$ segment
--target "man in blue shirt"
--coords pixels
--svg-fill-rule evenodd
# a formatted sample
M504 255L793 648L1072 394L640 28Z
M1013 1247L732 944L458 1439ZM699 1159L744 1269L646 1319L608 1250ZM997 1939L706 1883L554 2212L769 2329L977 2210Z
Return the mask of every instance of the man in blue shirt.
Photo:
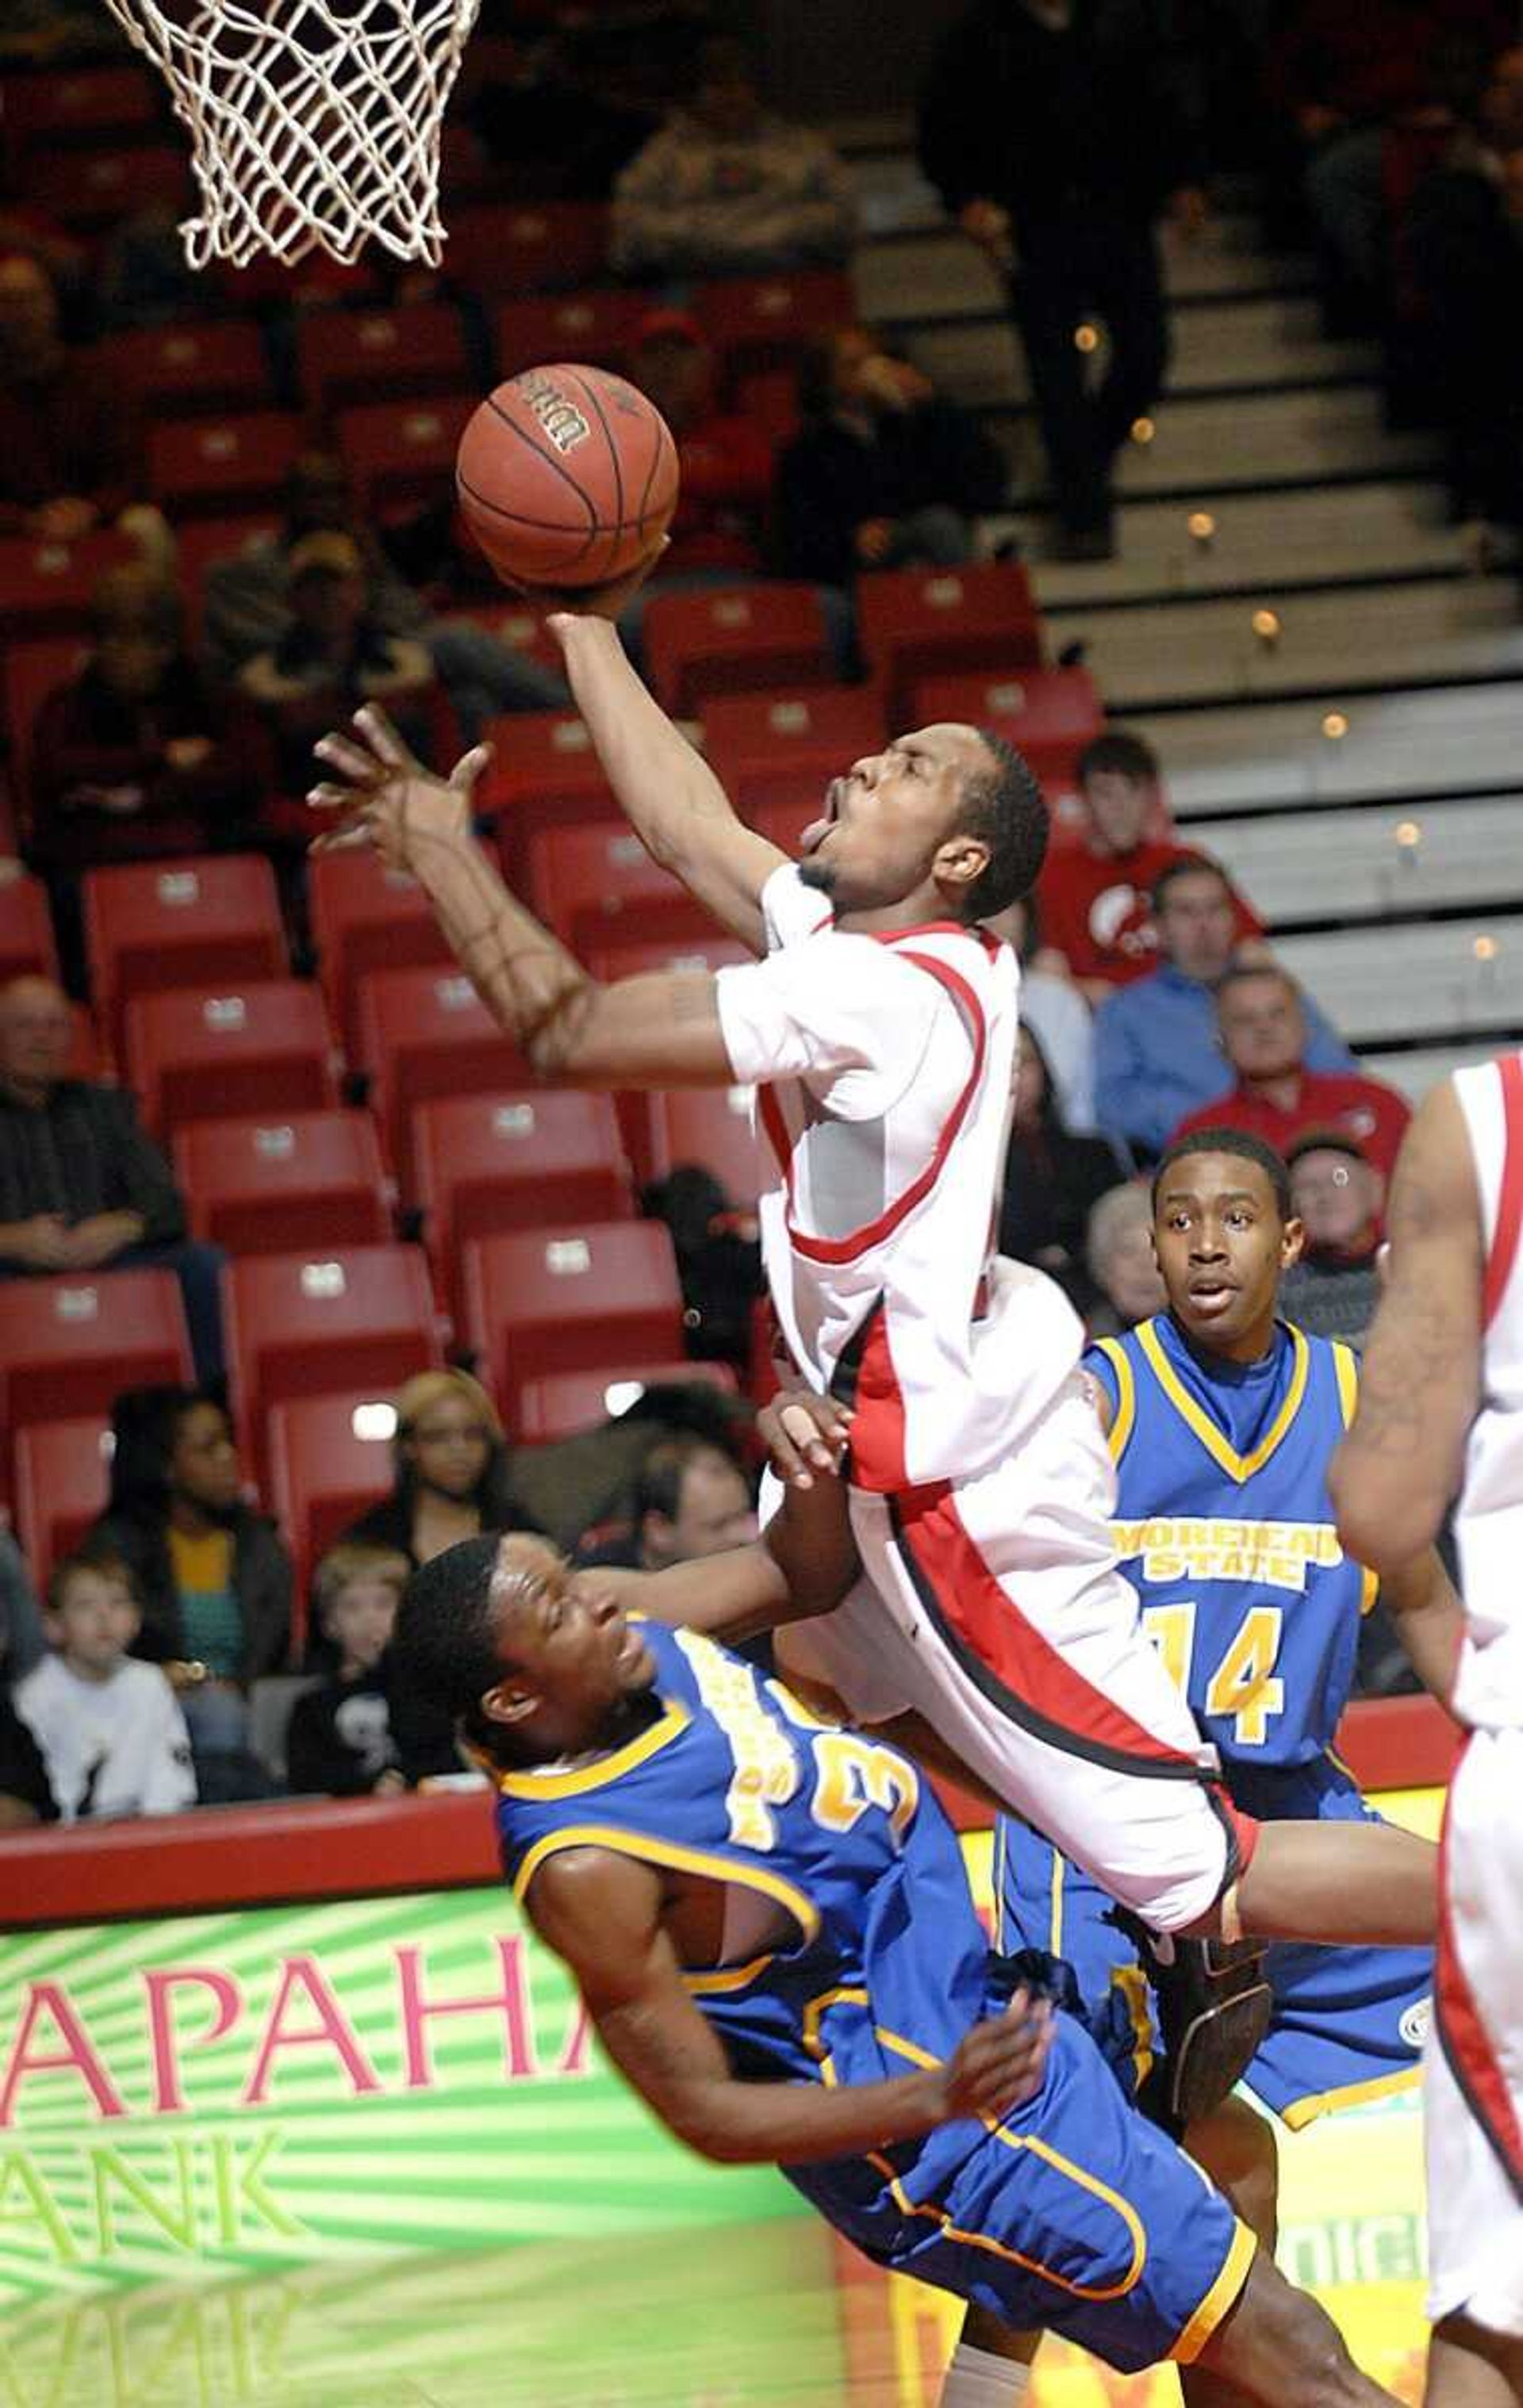
M1103 1001L1095 1018L1096 1117L1103 1133L1149 1160L1158 1154L1182 1118L1223 1094L1233 1082L1218 1040L1214 988L1236 956L1238 942L1233 894L1224 872L1205 854L1191 854L1172 864L1159 877L1152 898L1161 960L1158 969ZM1300 996L1306 1034L1305 1067L1317 1071L1347 1071L1357 1067L1353 1056L1308 996Z

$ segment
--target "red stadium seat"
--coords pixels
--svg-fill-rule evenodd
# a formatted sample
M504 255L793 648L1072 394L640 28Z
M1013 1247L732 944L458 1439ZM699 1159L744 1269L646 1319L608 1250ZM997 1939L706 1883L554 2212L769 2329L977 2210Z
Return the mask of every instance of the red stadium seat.
M754 694L713 697L704 710L704 752L738 810L749 820L757 807L781 799L792 802L808 782L818 798L829 778L849 768L857 758L881 749L885 735L880 696L869 687L819 686L790 694Z
M23 1425L109 1412L113 1399L123 1388L148 1383L189 1383L194 1373L179 1282L169 1270L129 1269L0 1283L0 1429L11 1434Z
M724 1089L685 1090L649 1095L646 1100L651 1138L651 1172L658 1180L679 1166L697 1165L711 1171L734 1204L749 1207L771 1182L765 1151L752 1130L752 1090L741 1085Z
M109 1068L110 1057L104 1054L97 1030L87 1005L77 1002L70 1006L72 1039L70 1052L64 1074L66 1078L92 1081L100 1078Z
M607 983L654 971L712 969L754 958L740 940L717 935L700 939L632 940L600 947L589 956L588 966L596 978Z
M172 514L212 516L275 509L280 505L288 475L303 440L303 421L294 412L260 410L240 414L169 422L151 428L148 437L150 487L153 496Z
M623 824L623 816L596 756L587 726L578 713L568 711L510 714L489 723L483 734L494 745L494 756L477 788L475 799L479 812L500 814L496 835L512 883L527 883L530 843L538 830L588 823Z
M313 1248L389 1242L393 1235L392 1214L377 1132L368 1114L355 1111L333 1111L266 1117L223 1119L188 1124L175 1133L173 1150L178 1181L188 1201L193 1234L239 1254L264 1254Z
M44 1591L53 1562L75 1548L88 1527L105 1508L108 1492L111 1442L109 1421L103 1413L24 1426L16 1432L14 1450L14 1512L18 1539L37 1590Z
M281 525L279 510L267 509L230 517L190 521L176 528L178 573L185 603L188 630L194 642L198 641L202 620L206 572L210 565L239 554L252 540L276 534Z
M916 683L912 696L912 712L919 724L954 721L990 725L1024 750L1056 742L1080 747L1102 732L1105 724L1104 706L1097 684L1087 669L1078 667L1035 668L1006 675L974 672L931 677Z
M271 398L267 360L260 328L253 319L224 319L134 329L109 337L99 349L98 364L119 381L142 415L157 420L240 412L267 405Z
M664 593L654 589L644 620L643 641L651 684L668 710L679 715L699 714L711 696L771 690L787 684L827 685L836 678L823 612L815 589L806 584L777 581L718 590Z
M316 1564L352 1521L391 1489L393 1471L392 1436L395 1423L385 1387L342 1394L295 1398L272 1407L266 1418L264 1450L267 1469L266 1495L293 1555L295 1568L292 1654L299 1660L306 1631L307 1595Z
M558 1229L510 1233L467 1241L464 1251L466 1335L485 1367L483 1377L501 1400L516 1430L518 1392L525 1381L551 1373L677 1358L682 1352L682 1302L669 1231L659 1222L564 1224Z
M523 1443L545 1444L568 1438L623 1413L646 1387L657 1384L697 1383L733 1395L739 1386L728 1365L703 1360L676 1360L667 1363L639 1365L621 1371L593 1370L555 1374L525 1383L521 1391L515 1434Z
M244 1443L254 1449L263 1479L265 1418L272 1406L295 1398L367 1390L383 1398L413 1373L443 1360L425 1260L417 1246L388 1244L254 1256L230 1261L223 1275L223 1323L231 1394Z
M459 1320L464 1307L457 1272L462 1242L507 1229L535 1228L564 1221L609 1221L633 1216L631 1183L612 1104L607 1096L567 1091L520 1090L510 1093L445 1097L420 1106L411 1119L415 1200L424 1216L423 1235L435 1268L437 1284Z
M23 846L27 840L32 820L32 763L34 728L39 712L50 694L77 673L86 654L79 637L56 637L37 643L13 643L0 654L0 690L3 694L5 730L9 748L12 795L17 833Z
M238 987L180 990L133 998L125 1009L124 1065L149 1125L160 1134L185 1121L261 1114L274 1118L295 1111L329 1109L338 1103L336 1047L319 990L309 982L273 981Z
M70 540L21 537L0 538L0 636L31 649L49 638L83 638L89 633L92 591L100 576L108 570L135 561L140 556L129 538L111 529Z
M463 323L458 310L448 302L416 302L388 308L313 311L300 321L297 337L297 370L303 398L319 414L346 404L429 395L463 387L470 379Z
M41 881L23 873L0 878L0 985L20 975L33 973L56 980L58 973L57 953L47 889Z
M352 480L370 509L385 510L406 503L433 501L442 486L451 487L458 439L478 401L475 394L458 392L428 399L398 400L368 404L344 410L338 419L338 445Z
M858 313L850 276L834 270L809 270L757 277L716 280L698 289L694 306L711 343L721 355L730 382L793 362L808 344L854 322Z
M449 965L453 958L424 892L406 872L387 867L371 850L345 850L315 856L308 866L309 908L312 937L318 954L318 975L350 1060L359 1060L358 981L368 970Z
M763 430L775 447L781 447L797 432L799 424L798 381L796 366L769 367L740 377L732 395L735 413Z
M499 377L506 379L525 368L549 362L572 361L620 370L639 322L651 307L650 295L630 288L613 287L506 301L497 308L492 320L496 358Z
M3 126L7 156L17 168L29 153L50 152L70 145L98 146L106 136L132 138L158 123L163 112L163 89L145 66L132 63L46 68L29 73L7 72Z
M28 168L27 204L30 210L60 220L72 233L93 234L127 216L157 206L178 219L188 213L194 197L189 145L180 138L171 144L48 149L36 157Z
M627 824L620 823L539 828L529 839L527 890L535 910L579 953L635 930L643 939L693 937L700 941L713 928L712 917L669 872L660 867ZM511 880L513 862L505 863Z
M883 691L891 734L915 723L913 697L918 682L934 675L980 670L1015 672L1041 665L1042 624L1024 567L1015 563L980 563L955 569L883 570L859 580L856 595L859 641L870 673Z
M497 1025L463 972L424 968L371 972L359 981L358 1024L360 1034L358 1063L370 1081L370 1102L380 1124L388 1159L398 1174L404 1201L414 1201L409 1120L415 1106L437 1096L510 1090L534 1084L533 1072L510 1037Z
M86 949L95 1005L113 1038L120 1039L122 1012L131 996L210 982L247 982L281 978L289 972L289 959L273 870L262 855L196 855L165 863L130 864L89 870L81 881Z
M463 208L452 216L446 269L451 280L463 292L497 296L596 286L606 271L609 215L604 204L564 200L529 203L490 204Z

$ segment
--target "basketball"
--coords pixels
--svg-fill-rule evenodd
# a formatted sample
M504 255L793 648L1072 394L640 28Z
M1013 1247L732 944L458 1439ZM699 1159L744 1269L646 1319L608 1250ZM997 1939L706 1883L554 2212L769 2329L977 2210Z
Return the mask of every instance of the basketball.
M477 542L498 574L511 583L551 588L599 586L630 569L665 531L676 504L679 478L676 446L663 417L636 387L618 376L593 366L556 365L524 370L498 386L478 408L463 432L455 463L460 509Z

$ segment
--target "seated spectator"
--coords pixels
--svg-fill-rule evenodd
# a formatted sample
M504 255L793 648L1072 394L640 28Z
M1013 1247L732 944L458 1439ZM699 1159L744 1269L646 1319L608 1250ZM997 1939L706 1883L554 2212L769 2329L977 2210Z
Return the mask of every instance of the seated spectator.
M507 1447L500 1419L486 1391L467 1372L453 1369L420 1372L395 1398L394 1483L391 1494L358 1518L343 1534L343 1542L398 1552L413 1570L462 1539L489 1531L536 1530L537 1526L516 1505L511 1491Z
M1281 1283L1281 1306L1286 1318L1315 1334L1361 1346L1379 1297L1378 1261L1386 1185L1358 1139L1343 1130L1312 1130L1292 1142L1286 1153L1294 1211L1305 1232L1301 1255Z
M1058 1280L1082 1312L1090 1300L1085 1263L1085 1230L1092 1207L1124 1176L1123 1167L1104 1137L1072 1134L1061 1118L1044 1054L1031 1027L1023 1024L1018 1032L1018 1064L999 1215L998 1251L1047 1270Z
M220 1249L186 1240L184 1209L163 1154L141 1129L130 1091L66 1077L73 1035L67 999L51 981L26 975L0 989L0 1278L151 1267L170 1268L180 1281L197 1377L208 1384L223 1377L223 1353L218 1281L223 1256Z
M1039 883L1044 943L1092 1002L1101 1001L1113 989L1146 976L1157 965L1157 939L1151 909L1152 891L1164 871L1185 856L1185 847L1147 832L1157 824L1161 804L1159 765L1150 744L1125 730L1104 732L1086 746L1078 762L1078 786L1085 815L1081 846L1050 848ZM1234 891L1232 901L1238 939L1262 936L1262 923Z
M1135 1179L1114 1186L1098 1199L1090 1211L1085 1240L1085 1264L1096 1297L1086 1317L1091 1337L1119 1334L1165 1309L1167 1298L1153 1243L1153 1213L1147 1183Z
M35 726L31 779L33 805L28 853L54 880L100 864L192 853L243 841L258 799L257 773L223 702L217 700L185 646L180 599L171 583L140 565L110 570L98 580L92 598L93 646L80 670L46 697Z
M350 1542L338 1545L320 1562L313 1584L313 1603L319 1629L336 1659L335 1672L297 1698L287 1728L287 1784L294 1793L351 1797L401 1789L406 1785L392 1734L385 1664L399 1599L409 1573L409 1560L397 1551Z
M679 1563L701 1559L750 1543L757 1532L751 1487L734 1457L724 1449L692 1435L664 1438L650 1449L636 1480L633 1526L626 1535L581 1551L577 1559L584 1566L658 1570Z
M269 1795L269 1780L251 1751L247 1690L255 1679L285 1669L290 1641L293 1567L274 1524L245 1502L242 1469L228 1417L219 1403L196 1389L157 1384L126 1391L115 1400L109 1499L85 1543L112 1550L127 1566L142 1608L142 1626L132 1651L145 1660L165 1664L177 1686L190 1733L200 1799L212 1803Z
M864 325L842 327L808 354L799 380L802 426L780 454L774 497L775 548L781 574L844 588L871 569L962 564L972 556L975 514L1000 507L1007 487L1004 458L973 414L939 394L921 370L889 351L880 337Z
M124 523L163 556L169 541L160 514L142 504L136 455L136 426L119 382L98 371L88 350L68 350L61 337L59 294L47 267L36 254L17 251L0 258L0 534L22 534L61 540L78 539L102 524Z
M0 1685L0 1834L59 1819L59 1809L51 1791L43 1756L30 1727L16 1711L9 1690Z
M15 1705L42 1750L51 1788L64 1821L176 1813L197 1803L190 1738L174 1690L160 1666L130 1657L143 1620L127 1567L121 1559L99 1548L65 1557L54 1567L48 1591L47 1634L51 1651L15 1688Z
M1156 1158L1184 1116L1220 1094L1224 1076L1215 1010L1215 989L1232 964L1239 945L1234 892L1223 869L1205 854L1187 853L1166 867L1153 889L1152 910L1158 940L1159 967L1134 983L1111 994L1096 1016L1096 1106L1098 1125L1108 1137L1143 1159ZM1302 998L1308 1070L1352 1071L1355 1057L1337 1039L1310 998Z
M628 361L629 377L662 413L676 441L682 476L678 502L660 571L661 591L703 579L729 582L763 573L762 539L772 478L772 445L766 432L744 415L720 408L715 396L715 359L697 319L683 309L661 308L649 312L637 328Z
M43 1658L45 1644L40 1614L27 1563L14 1539L7 1530L0 1529L0 1685L16 1682Z
M1095 1127L1093 1019L1087 1001L1072 981L1049 968L1037 898L1030 895L984 923L1014 947L1021 968L1019 1000L1021 1024L1031 1028L1047 1064L1060 1117L1070 1131L1088 1133Z
M615 270L629 277L740 276L846 262L855 233L855 211L849 171L823 136L765 110L749 52L738 42L719 38L701 47L693 98L671 114L620 175L614 186L611 254Z
M1216 1010L1221 1046L1237 1083L1180 1120L1171 1140L1217 1124L1258 1136L1282 1154L1306 1131L1337 1129L1356 1138L1381 1176L1389 1178L1411 1111L1398 1092L1354 1070L1319 1071L1309 1067L1306 1017L1300 990L1286 972L1272 963L1231 968L1216 984Z

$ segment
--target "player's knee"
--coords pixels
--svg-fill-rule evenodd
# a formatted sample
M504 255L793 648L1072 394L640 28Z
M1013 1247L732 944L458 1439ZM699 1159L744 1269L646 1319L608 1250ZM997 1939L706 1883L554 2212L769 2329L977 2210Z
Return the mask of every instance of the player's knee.
M1269 2121L1238 2098L1228 2098L1208 2117L1187 2128L1184 2144L1228 2197L1237 2214L1269 2249L1274 2246L1277 2224L1278 2153L1275 2133Z

